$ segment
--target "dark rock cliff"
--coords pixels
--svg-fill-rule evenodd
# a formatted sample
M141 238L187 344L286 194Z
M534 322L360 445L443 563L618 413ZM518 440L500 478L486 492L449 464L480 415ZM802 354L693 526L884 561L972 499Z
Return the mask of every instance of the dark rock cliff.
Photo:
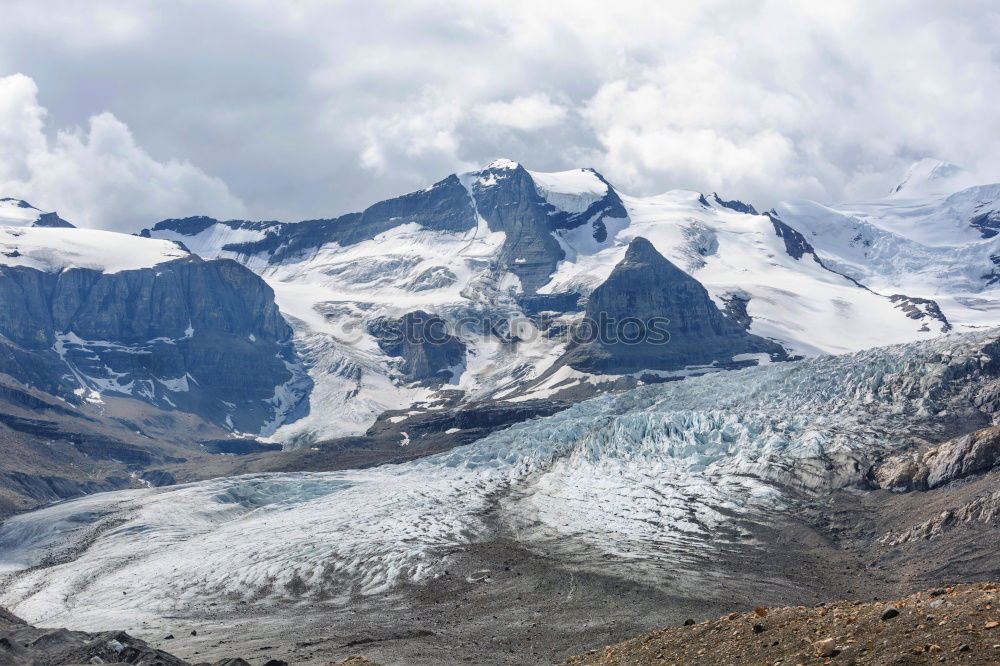
M553 234L557 230L575 228L588 223L592 225L592 234L599 243L607 240L606 218L624 218L628 216L619 197L603 177L593 171L594 176L607 185L607 194L580 213L571 213L555 208L541 196L529 172L520 165L489 167L481 172L472 189L478 212L486 221L491 231L505 232L505 242L499 257L500 267L518 276L525 294L533 294L548 281L559 262L565 258L565 253Z
M26 384L73 401L94 391L136 397L160 407L191 412L236 430L258 432L304 397L308 381L298 368L289 327L279 313L270 286L246 268L232 260L205 261L193 256L148 268L107 274L83 268L48 273L25 267L0 267L0 370Z
M377 319L370 327L370 331L386 354L399 359L398 368L401 378L409 382L417 381L427 384L441 384L451 381L456 367L464 366L466 357L466 346L460 339L448 333L446 321L422 311L414 311L398 319Z
M486 168L472 187L478 213L486 220L491 231L505 232L505 241L500 253L499 262L502 269L510 271L518 277L525 292L532 293L545 284L557 265L565 256L550 227L549 206L539 194L528 172L519 165L515 167Z

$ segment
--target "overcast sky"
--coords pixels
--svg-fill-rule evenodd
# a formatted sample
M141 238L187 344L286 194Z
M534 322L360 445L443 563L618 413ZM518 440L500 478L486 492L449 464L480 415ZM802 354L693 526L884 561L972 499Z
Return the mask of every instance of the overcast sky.
M624 193L647 194L678 188L713 191L768 207L785 198L806 197L826 201L882 195L918 157L939 156L1000 181L1000 15L995 1L693 2L580 0L263 2L3 1L0 29L0 196L17 196L83 225L133 230L165 217L202 213L220 217L297 219L335 216L506 156L538 171L594 166Z

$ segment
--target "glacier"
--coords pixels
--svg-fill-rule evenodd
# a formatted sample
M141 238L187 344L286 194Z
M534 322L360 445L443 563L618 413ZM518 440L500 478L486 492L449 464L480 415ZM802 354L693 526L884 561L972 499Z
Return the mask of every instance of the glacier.
M367 596L387 594L443 576L456 551L506 535L529 548L557 554L566 562L632 578L703 561L707 554L738 545L759 548L747 528L794 512L801 503L840 488L865 488L872 465L880 457L990 423L1000 394L1000 331L993 329L839 355L709 375L592 398L547 418L520 423L464 447L405 464L329 473L256 474L175 486L98 494L15 516L0 525L0 603L34 623L94 629L111 624L128 627L212 613L238 602L266 608L281 604L314 609Z

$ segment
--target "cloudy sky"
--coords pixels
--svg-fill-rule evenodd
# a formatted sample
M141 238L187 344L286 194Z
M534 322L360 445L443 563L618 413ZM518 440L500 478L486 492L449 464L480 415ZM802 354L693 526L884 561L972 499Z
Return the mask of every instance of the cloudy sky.
M482 2L345 0L339 2L199 1L48 2L4 0L0 38L0 196L19 196L83 225L133 230L163 217L200 213L221 217L297 219L334 216L507 156L539 171L594 166L626 193L645 194L680 188L714 191L767 207L784 198L805 197L829 201L880 195L918 158L932 155L960 163L985 179L1000 180L1000 14L994 1L824 2L546 0Z

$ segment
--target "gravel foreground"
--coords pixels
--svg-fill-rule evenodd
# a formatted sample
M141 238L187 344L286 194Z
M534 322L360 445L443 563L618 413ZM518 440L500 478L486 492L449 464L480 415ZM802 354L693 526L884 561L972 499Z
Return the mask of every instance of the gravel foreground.
M981 665L1000 665L1000 592L996 583L961 584L924 591L899 600L884 602L838 601L807 607L756 608L752 613L732 613L716 620L688 621L682 626L670 627L565 660L564 666L644 665L726 665L761 664L769 666L828 664L897 666L945 663ZM156 664L185 666L190 663L153 648L124 634L92 634L32 628L0 609L0 663L4 665L109 663L124 662L149 666ZM379 666L374 662L356 656L329 664L348 666ZM212 666L251 666L251 662L234 657L214 662ZM264 666L290 666L290 661L272 660ZM537 660L525 655L524 664L536 664Z
M758 608L747 614L732 613L717 620L687 621L684 626L671 627L566 660L565 666L726 664L801 665L813 664L904 665L947 663L985 665L1000 665L1000 594L996 583L980 583L933 589L891 602L838 601L811 607Z

